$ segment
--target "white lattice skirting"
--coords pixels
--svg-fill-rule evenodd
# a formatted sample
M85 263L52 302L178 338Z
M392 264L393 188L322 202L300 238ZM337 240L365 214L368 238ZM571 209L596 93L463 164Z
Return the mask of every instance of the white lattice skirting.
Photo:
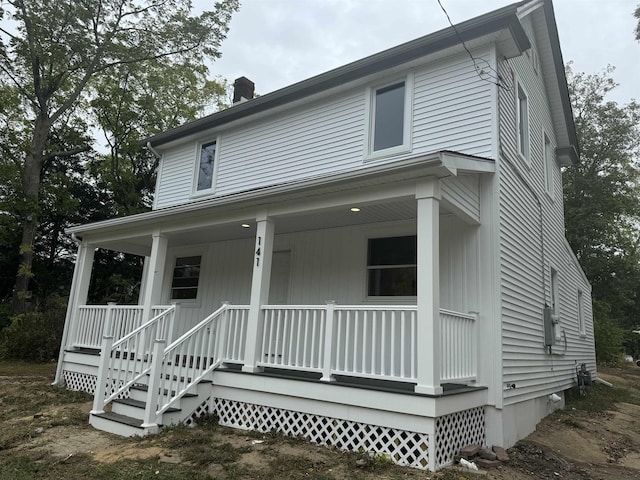
M474 444L485 445L485 419L483 406L470 409L458 412L436 418L435 434L436 440L436 457L435 462L437 468L454 462L454 455L462 448L468 445Z
M63 370L63 377L67 390L76 391L83 391L93 395L95 392L97 380L97 376L93 375ZM112 380L110 384L107 385L106 390L106 395L111 395L122 385L122 381L118 382ZM117 395L120 399L129 397L129 391L127 390Z
M93 395L96 388L97 377L94 375L87 374L64 370L63 375L64 383L67 389L73 391L83 391Z
M420 433L306 413L219 398L215 398L213 404L221 425L263 432L276 431L285 435L305 438L316 444L335 447L347 451L366 451L386 455L397 464L422 469L429 469L429 434ZM472 443L484 444L485 436L483 406L437 418L436 423L435 448L435 469L453 462L453 455L461 448Z

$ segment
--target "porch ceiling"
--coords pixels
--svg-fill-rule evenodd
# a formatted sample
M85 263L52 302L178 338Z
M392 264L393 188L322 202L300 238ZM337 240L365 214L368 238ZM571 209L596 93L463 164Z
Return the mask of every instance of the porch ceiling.
M289 233L347 226L407 220L416 218L416 200L409 198L400 201L369 204L363 204L319 210L309 213L274 217L276 235ZM255 218L245 220L250 228L242 228L242 221L230 224L210 226L189 231L176 232L168 234L170 245L190 245L215 241L249 238L255 238ZM449 213L443 206L439 215L448 215ZM351 212L350 207L360 208L360 212Z
M304 214L293 214L274 218L276 234L285 234L289 233L347 226L410 220L416 218L416 202L414 198L407 198L398 201L388 202L361 204L323 209ZM170 246L186 246L228 240L238 240L248 238L254 238L256 233L255 218L248 218L244 221L235 221L231 223L204 226L167 233ZM98 246L108 249L141 255L148 255L151 248L151 235L142 235L129 238L125 241L120 239L100 242ZM452 214L441 203L440 216ZM350 207L356 207L361 210L353 213ZM248 224L248 228L242 227L242 224Z

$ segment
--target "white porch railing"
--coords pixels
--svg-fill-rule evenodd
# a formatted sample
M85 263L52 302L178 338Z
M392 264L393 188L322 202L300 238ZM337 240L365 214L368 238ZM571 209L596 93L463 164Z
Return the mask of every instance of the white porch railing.
M263 306L265 317L259 366L263 366L319 372L323 373L323 379L328 380L334 374L402 381L416 381L416 347L415 343L416 321L416 306L339 306L329 303L325 306Z
M150 320L115 342L113 336L105 335L102 340L100 361L99 365L92 413L104 412L104 406L127 390L150 371L152 356L152 348L157 338L165 342L172 332L177 306L173 305Z
M258 366L319 372L327 382L333 375L340 375L408 382L417 382L417 306L342 306L329 303L324 306L263 306L264 320L261 334ZM249 306L224 305L165 348L175 314L174 305L114 343L111 336L104 336L93 411L97 412L148 373L149 378L147 406L143 425L150 426L156 425L159 417L196 384L223 362L243 363ZM476 379L477 349L476 316L441 309L441 382L471 381ZM112 390L105 393L108 384Z
M476 316L471 314L464 314L452 311L440 309L441 323L441 383L456 381L471 381L477 379L478 348L477 346Z
M71 345L75 347L100 349L103 335L113 336L115 341L117 341L136 329L143 323L143 307L136 305L120 305L110 304L108 305L87 305L79 306L76 321L75 335L71 340ZM153 306L151 314L152 318L169 309L170 306Z
M325 306L263 306L264 322L258 366L307 371L323 373L323 380L329 380L332 375L340 375L408 382L417 382L417 306L345 306L329 303ZM476 326L475 316L441 309L441 382L464 382L476 380L477 350Z
M226 304L213 313L164 349L163 353L155 356L151 370L149 388L150 396L147 402L144 424L153 425L157 423L157 418L170 407L192 387L205 377L211 371L218 367L223 361L244 362L244 343L249 307ZM156 347L159 354L165 342L157 342Z

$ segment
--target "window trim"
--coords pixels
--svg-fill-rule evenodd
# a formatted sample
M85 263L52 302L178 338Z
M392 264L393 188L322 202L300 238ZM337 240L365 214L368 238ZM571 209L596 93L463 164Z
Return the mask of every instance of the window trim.
M202 300L202 290L203 268L206 262L208 249L204 248L197 248L195 249L179 247L167 255L167 260L165 268L165 278L163 291L165 292L164 297L167 303L178 303L182 306L188 308L199 308ZM185 257L191 257L194 256L200 256L200 272L198 282L198 288L196 298L192 299L172 299L172 289L173 277L177 259Z
M577 289L577 305L578 327L579 335L582 337L586 337L586 328L584 314L584 293L582 289Z
M216 136L214 139L208 138L197 142L195 153L195 162L194 160L192 187L191 198L198 197L215 193L216 187L220 153L220 136ZM212 174L212 178L211 187L206 189L198 190L199 170L202 148L207 145L216 143L216 149L214 159L214 166Z
M402 153L406 153L411 152L412 138L413 105L414 77L413 72L409 72L405 77L397 77L374 85L366 89L365 108L365 119L366 125L364 143L364 161L373 160ZM403 140L403 144L375 151L373 147L375 136L375 118L376 94L380 90L400 83L404 83L405 90L404 95Z
M554 175L555 155L555 150L549 136L543 130L543 170L545 191L552 201L554 198ZM548 151L548 147L553 155L549 158Z
M364 302L371 302L404 303L408 301L417 301L417 291L415 295L389 295L383 296L369 295L369 273L371 269L369 265L369 243L371 240L380 239L402 237L416 237L416 285L417 283L417 233L388 232L387 234L369 235L365 236L364 241L365 246L364 251ZM382 267L391 268L397 268L410 267L415 266L412 264L400 264L396 265L390 265Z
M530 106L529 96L526 90L519 81L516 81L515 97L516 119L516 127L517 151L518 156L526 162L527 166L530 166L531 152L530 150L531 144ZM521 112L521 102L524 98L526 111L524 117Z

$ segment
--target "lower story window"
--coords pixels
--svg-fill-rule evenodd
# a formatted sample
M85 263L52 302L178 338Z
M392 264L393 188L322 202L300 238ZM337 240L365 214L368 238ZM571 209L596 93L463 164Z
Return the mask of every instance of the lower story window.
M368 244L367 270L368 280L368 296L417 296L417 236L406 236L369 239Z
M176 258L176 262L173 274L171 290L171 300L181 300L196 299L197 297L201 260L201 256L191 256L189 257L182 257Z

